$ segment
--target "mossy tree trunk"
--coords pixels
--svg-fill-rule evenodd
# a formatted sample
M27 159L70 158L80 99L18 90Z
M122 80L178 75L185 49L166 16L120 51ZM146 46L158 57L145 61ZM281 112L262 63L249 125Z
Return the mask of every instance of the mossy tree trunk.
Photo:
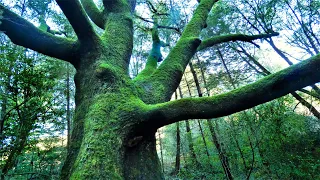
M139 94L142 90L134 84L126 73L126 69L119 67L115 60L115 64L108 63L105 59L110 59L98 52L94 53L91 50L89 54L82 56L88 59L79 61L84 64L79 64L75 78L76 90L76 102L77 106L75 112L74 127L71 139L68 157L63 169L62 179L149 179L163 179L161 168L156 152L156 142L154 136L157 128L141 125L141 122L146 120L145 112L147 108L145 103L141 99ZM98 48L103 51L108 51L103 47Z
M77 0L55 0L71 24L77 36L75 40L58 37L41 30L0 4L0 28L15 44L29 48L43 54L69 62L76 68L75 82L76 88L75 102L76 106L73 122L73 128L66 161L62 170L61 179L154 179L164 179L156 151L155 131L160 127L183 120L213 118L224 116L249 108L285 95L293 91L320 81L320 54L296 65L268 76L256 82L229 92L211 97L185 98L168 102L179 84L186 67L193 56L196 52L217 44L230 41L249 41L278 35L277 33L248 36L240 34L233 34L213 37L202 41L199 39L201 30L206 26L206 20L209 12L217 0L201 0L188 24L185 28L179 40L158 68L157 61L161 59L158 51L159 37L156 25L152 32L153 45L144 70L133 81L128 74L128 70L133 44L133 13L135 5L135 0L103 0L104 11L100 11L91 0L81 0L82 4ZM103 36L98 35L92 26L92 22L104 30Z

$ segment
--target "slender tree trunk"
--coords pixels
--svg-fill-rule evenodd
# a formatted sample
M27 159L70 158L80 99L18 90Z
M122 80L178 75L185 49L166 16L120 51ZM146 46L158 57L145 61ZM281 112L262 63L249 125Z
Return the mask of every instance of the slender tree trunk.
M192 63L192 60L189 64L190 69L194 80L195 85L196 83L196 87L198 94L198 96L201 97L203 96L202 91L200 87L200 85L196 72ZM199 120L197 120L200 130L202 138L204 143L207 156L209 161L210 167L212 170L213 168L210 161L210 156L209 151L207 145L207 141L206 143L204 132L203 132L201 124ZM191 97L191 92L189 89L189 91ZM204 81L205 83L205 79L203 79ZM188 83L187 80L186 82Z
M244 164L244 169L247 171L248 168L246 162L244 155L244 154L241 148L238 140L236 136L236 133L234 123L232 119L233 118L229 118L232 120L230 120L231 128L233 136L232 136L235 142L237 148L240 154L240 156L242 160L243 166Z
M320 91L319 87L316 86L318 85L313 84L315 85L311 85L312 89L319 95L320 95Z
M209 151L207 145L207 143L205 139L205 135L202 128L201 122L198 120L197 121L198 125L200 129L201 136L204 143L205 148L207 157L208 157L209 162L211 169L212 167L210 161L210 156Z
M244 166L245 171L247 176L246 179L248 179L250 178L253 166L255 160L254 159L254 151L250 137L249 133L246 134L248 134L249 142L252 152L252 161L250 169L248 169L243 152L244 151L242 151L237 138L236 139L236 134L234 130L234 123L232 119L231 122L234 135L234 140L235 138L236 145L240 153ZM220 59L229 78L229 80L233 88L234 89L238 88L236 87L234 79L233 79L231 74L229 70L221 52L219 49L220 48L217 48L217 52ZM245 116L247 116L246 112L243 112Z
M191 158L190 156L190 159L192 164L198 166L196 167L200 167L200 163L197 161L196 154L194 148L194 146L192 138L192 133L189 121L186 120L185 122L186 130L187 135L186 133L189 149ZM178 89L179 89L180 98L182 99L183 97L182 91L180 86ZM189 85L188 88L190 88Z
M1 107L0 118L0 139L1 141L3 137L4 125L5 122L8 117L7 116L8 99L9 91L10 93L9 89L12 76L11 71L13 64L10 64L9 68L10 72L8 73L6 78L5 83L2 87L2 91L1 94L3 94L2 99ZM14 46L13 49L14 52L17 46ZM0 147L2 146L1 144Z
M189 63L189 66L194 80L194 84L195 83L199 98L200 97L201 97L203 96L202 91L200 87L200 84L195 70L193 66L192 61Z
M2 149L3 144L2 142L4 138L3 134L5 118L7 105L7 86L5 85L1 87L3 88L1 89L0 87L0 94L2 98L1 106L0 119L0 139L1 143L0 145L0 149ZM0 179L3 180L4 180L4 175L1 171Z
M179 174L180 170L180 158L181 154L179 153L181 153L180 149L181 145L180 132L179 122L177 122L176 125L176 151L175 166L174 174L176 175Z
M214 144L218 152L219 158L225 174L227 178L227 179L232 180L233 178L230 168L227 156L226 155L226 154L221 146L216 133L213 126L211 121L209 120L207 120L209 128L213 141ZM192 64L193 63L189 63L189 65L194 78L199 96L202 95L199 82L195 71ZM204 73L202 73L202 76L203 80L205 80ZM202 68L200 68L201 72L203 72ZM206 82L204 81L206 87ZM207 92L209 92L208 89ZM191 64L191 67L190 65ZM209 94L208 95L209 97Z
M37 118L37 114L32 114L27 110L19 108L20 106L32 98L28 95L29 90L28 87L24 90L23 99L24 99L23 103L18 101L18 93L17 86L15 83L13 88L15 92L14 95L15 107L11 109L17 112L18 117L16 121L17 121L19 126L15 139L13 139L11 143L13 144L9 149L8 155L2 170L1 178L4 178L7 173L16 165L17 158L21 153L26 145L28 136L33 127L33 125ZM1 129L0 139L2 140L3 137L1 137L4 129L4 125L5 121L8 117L7 110L8 104L7 106L8 100L7 96L10 92L9 90L10 84L10 80L12 75L13 74L9 73L7 78L8 78L4 87L5 89L4 103L2 107L1 114L2 120L0 125ZM14 53L18 48L18 46L14 45L13 49ZM14 67L10 64L10 70ZM23 9L21 15L25 10ZM18 81L13 81L16 83ZM13 60L15 59L10 59Z
M207 123L208 121L209 130L210 130L213 141L214 144L218 152L219 157L225 174L227 179L230 180L234 179L233 178L229 165L228 159L226 155L225 154L227 153L225 153L223 148L218 140L217 135L211 121L208 120Z
M70 140L71 136L71 119L70 102L70 87L71 89L70 84L70 70L69 63L67 63L67 70L66 87L66 95L67 107L66 112L67 128L67 147L69 147L71 139Z
M161 132L159 128L158 133L158 138L160 149L160 157L161 155L160 159L161 158L162 171L164 174L164 163L163 152L162 141L161 136Z
M273 178L274 173L278 178L279 179L281 179L276 171L274 172L272 172L270 165L271 163L265 158L264 153L261 148L260 145L261 138L260 140L258 136L257 138L256 132L251 121L248 121L249 129L248 135L250 135L251 134L254 138L256 143L255 144L255 148L257 148L262 164L265 167L270 179L274 179ZM257 113L259 112L256 112L254 109L255 113Z
M176 149L175 166L174 175L175 175L179 174L180 170L180 166L181 162L180 164L181 150L181 142L180 131L180 127L179 127L180 125L178 121L176 124ZM176 100L178 99L177 90L175 93L175 98Z
M206 153L210 164L210 158L209 151L207 145L207 141L206 143L205 137L201 124L199 120L197 120L197 121L200 131L205 147ZM199 97L203 96L202 95L199 82L197 78L195 79L194 77L194 81L196 85ZM191 90L188 82L186 78L186 75L185 77L185 82L186 82L190 98L191 96L192 98ZM196 77L195 70L194 71L191 61L189 64L191 69L192 75ZM211 164L210 165L211 167Z
M199 162L197 161L196 154L194 148L193 140L192 138L192 134L189 121L185 121L186 131L187 135L186 133L189 148L191 159L190 157L191 161L192 164L197 166L198 168L199 166Z
M204 70L204 68L202 63L201 62L199 56L198 58L198 54L195 55L195 56L197 60L198 66L199 64L201 74L202 80L204 84L205 89L207 92L207 96L210 96L210 91L207 85L206 79L204 73L205 75Z
M255 162L255 154L254 150L255 152L251 138L249 135L248 131L247 129L248 138L252 154L252 159L250 168L248 174L247 172L247 176L246 179L249 180L253 170Z
M2 140L3 133L5 120L6 118L7 108L8 98L7 100L8 91L8 87L10 82L10 78L8 76L8 79L6 83L3 87L3 92L0 93L3 94L2 99L1 107L0 118L0 140Z

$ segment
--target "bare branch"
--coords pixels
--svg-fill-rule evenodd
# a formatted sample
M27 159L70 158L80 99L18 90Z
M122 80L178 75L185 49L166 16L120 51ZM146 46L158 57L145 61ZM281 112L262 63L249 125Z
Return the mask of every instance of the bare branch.
M104 16L103 12L98 9L98 8L93 1L94 0L81 0L81 3L83 6L90 19L99 27L102 29L105 29L106 18Z
M156 127L161 127L168 124L187 119L196 119L201 118L201 119L222 117L228 115L247 109L283 96L289 93L320 81L320 73L318 73L320 69L320 54L319 54L311 58L266 77L256 82L226 93L211 97L191 98L187 98L149 106L149 123Z
M92 26L79 1L77 0L56 0L56 1L65 15L72 26L79 40L83 42L90 42L96 39L98 37L97 36Z
M237 34L232 34L217 36L204 40L201 43L197 50L200 51L212 46L222 43L226 42L235 41L241 41L253 43L252 41L254 40L261 39L269 38L274 36L278 36L280 34L275 32L274 33L266 34L251 35Z
M320 95L312 91L309 91L304 89L300 89L299 91L309 95L313 97L318 99L319 101L320 99Z
M180 34L181 33L179 28L169 26L159 25L158 24L158 28L161 29L170 29L174 30L178 33ZM136 15L134 16L141 20L149 23L155 24L157 22L152 21L138 15Z
M152 3L148 0L146 2L149 8L149 9L152 13L153 14L159 16L167 16L170 14L166 13L163 13L158 11Z
M75 64L73 56L77 52L79 45L76 41L69 40L65 38L55 36L43 31L39 29L29 22L16 14L12 12L0 4L0 10L2 13L2 18L0 18L0 31L2 31L10 38L12 42L16 44L33 50L46 55L63 60L70 62L73 64Z
M320 114L314 106L308 102L295 92L291 92L291 95L298 100L301 104L309 109L312 114L320 120Z

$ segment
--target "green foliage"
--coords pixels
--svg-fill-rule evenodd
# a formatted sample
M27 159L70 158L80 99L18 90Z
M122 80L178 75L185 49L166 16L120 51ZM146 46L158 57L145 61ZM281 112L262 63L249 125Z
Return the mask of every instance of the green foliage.
M1 112L0 119L3 124L0 135L1 147L0 155L1 155L0 167L3 173L15 178L15 174L25 174L17 176L21 177L36 176L36 174L47 174L47 177L51 175L46 172L44 162L51 164L51 161L60 161L60 163L54 165L50 165L57 174L61 164L63 154L57 155L55 160L51 159L46 159L46 155L41 153L43 150L54 153L65 151L63 146L57 151L55 146L46 147L41 150L37 150L38 145L46 146L62 139L56 137L57 131L63 131L66 125L63 117L65 112L63 104L64 98L63 91L59 90L59 82L58 77L61 78L59 71L62 65L51 59L46 59L42 56L36 55L21 48L10 44L5 44L0 47L2 52L1 56L0 87L0 98ZM38 151L39 165L36 165L35 157L30 155L34 153ZM40 167L36 170L31 168L30 163L34 167Z
M312 117L297 114L292 111L294 100L290 97L285 97L257 107L253 109L238 113L228 117L216 119L216 131L219 141L226 151L226 155L229 159L230 167L235 179L245 179L250 173L250 177L257 179L267 179L271 177L275 179L315 179L319 178L318 172L320 167L320 155L319 151L320 147L320 123ZM202 123L207 147L205 146L198 127L195 123L191 123L193 136L193 141L196 152L197 160L201 163L201 167L198 167L189 160L186 132L181 129L181 154L182 164L180 172L177 176L172 176L173 167L175 156L175 126L171 125L165 128L163 143L163 151L167 176L169 179L175 177L183 179L197 179L200 177L210 179L222 179L225 177L217 152L210 136L210 132L206 123ZM205 148L209 149L210 159L205 153Z

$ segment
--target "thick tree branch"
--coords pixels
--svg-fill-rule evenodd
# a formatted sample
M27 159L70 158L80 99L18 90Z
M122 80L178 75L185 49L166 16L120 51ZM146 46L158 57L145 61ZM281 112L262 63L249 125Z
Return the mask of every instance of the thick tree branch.
M56 0L56 1L65 15L72 26L80 42L91 42L97 38L97 34L95 32L89 19L83 9L79 1L77 0Z
M128 12L133 13L135 7L136 1L134 0L103 0L103 3L105 10L106 13L115 13Z
M65 38L57 37L39 29L29 22L16 14L12 12L0 4L0 12L2 12L2 18L0 18L0 31L4 32L11 40L15 44L25 47L46 55L63 60L70 62L74 65L74 60L73 56L77 52L79 45L76 41L72 41Z
M147 59L147 62L144 69L141 71L135 79L136 80L140 80L138 79L144 78L151 75L156 70L157 66L157 62L158 62L162 61L161 48L163 43L162 42L159 37L159 34L157 25L154 25L153 29L152 30L152 48Z
M291 95L310 111L313 115L319 119L320 119L320 114L314 106L305 100L298 94L295 92L291 92ZM249 54L246 51L242 46L238 45L242 50L241 52L245 54L250 60L254 62L254 64L258 66L262 71L261 74L265 76L269 75L272 73L266 69L253 57ZM317 93L313 93L303 89L298 90L302 92L303 92L309 95L314 97L319 98L319 97L313 95L317 95Z
M195 53L197 48L201 42L199 39L200 31L204 28L206 24L206 20L211 9L215 2L219 0L202 0L196 9L193 16L188 24L187 24L185 29L181 36L176 45L170 52L166 59L164 61L154 73L150 81L157 83L163 93L165 97L172 96L170 94L175 91L178 86L181 79L184 71L190 60Z
M117 62L117 65L126 71L129 66L131 56L133 47L133 22L131 14L131 7L127 0L124 1L120 0L106 0L106 3L110 2L111 3L106 5L111 6L107 8L105 3L104 5L107 17L107 21L105 27L106 27L103 35L102 36L103 43L107 49L107 52L104 53L108 55L108 61L112 62Z
M320 69L320 54L315 56L298 64L290 66L290 67L268 76L256 82L226 93L211 97L191 98L187 98L149 106L150 110L149 119L150 124L154 124L154 126L159 127L179 121L187 119L196 119L215 118L228 115L247 109L283 96L289 93L320 81L320 73L318 73Z
M280 34L275 32L276 33L266 34L251 35L237 34L232 34L216 36L202 41L198 48L197 47L197 51L200 51L212 46L222 43L226 42L235 41L241 41L248 42L252 43L253 40L269 38L274 36L278 36Z
M100 11L93 1L94 0L81 0L81 3L83 6L90 19L99 27L102 29L106 28L105 27L106 19L102 11Z

